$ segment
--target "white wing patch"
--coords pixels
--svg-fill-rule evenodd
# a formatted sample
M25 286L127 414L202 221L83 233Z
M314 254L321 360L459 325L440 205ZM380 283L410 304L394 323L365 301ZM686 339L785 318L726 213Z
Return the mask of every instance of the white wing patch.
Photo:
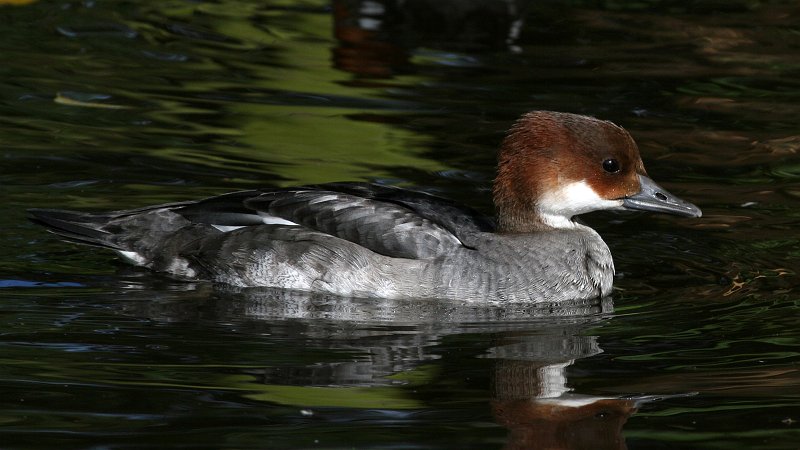
M220 225L212 224L213 227L222 232L228 232L245 227L243 226L232 226Z
M263 212L259 212L259 214L262 218L263 224L270 224L291 225L298 225L297 223L278 217L273 216Z
M268 225L272 224L283 225L297 226L297 224L288 220L273 216L262 213L258 213L262 218L262 223ZM242 226L228 225L224 225L212 224L213 227L218 230L225 233L233 231L242 228L246 227L246 225Z
M146 261L144 257L137 252L131 251L126 251L118 250L117 253L125 260L132 264L137 265L144 265Z

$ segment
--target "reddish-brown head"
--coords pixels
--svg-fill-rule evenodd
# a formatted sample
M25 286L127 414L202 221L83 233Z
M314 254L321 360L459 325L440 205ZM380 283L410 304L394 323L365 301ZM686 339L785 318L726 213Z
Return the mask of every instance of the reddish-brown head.
M636 144L626 131L613 123L575 114L541 111L524 114L514 125L503 143L498 156L498 172L494 187L494 199L497 210L499 232L525 232L571 226L573 216L595 210L621 208L625 197L635 195L641 190L640 177L646 175Z

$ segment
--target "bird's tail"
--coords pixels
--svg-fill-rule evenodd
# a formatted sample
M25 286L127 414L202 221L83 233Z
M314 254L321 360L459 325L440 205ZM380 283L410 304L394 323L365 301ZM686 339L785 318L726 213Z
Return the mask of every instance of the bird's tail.
M78 243L109 248L117 250L123 250L113 242L112 234L102 229L114 216L107 214L91 214L73 211L54 209L29 209L29 219L34 223L45 226L48 230L70 241Z

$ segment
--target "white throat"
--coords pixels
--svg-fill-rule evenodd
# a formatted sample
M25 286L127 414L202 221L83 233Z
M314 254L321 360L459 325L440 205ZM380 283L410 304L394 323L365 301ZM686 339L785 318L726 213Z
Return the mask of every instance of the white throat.
M614 209L622 206L622 200L610 200L602 198L583 180L569 183L557 189L547 191L540 197L537 203L537 211L543 223L557 229L572 229L584 226L574 221L572 217L585 213L598 210Z

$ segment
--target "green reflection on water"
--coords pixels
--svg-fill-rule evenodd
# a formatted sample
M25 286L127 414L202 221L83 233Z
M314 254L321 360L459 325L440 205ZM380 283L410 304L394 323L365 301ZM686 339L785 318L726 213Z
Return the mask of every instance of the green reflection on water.
M230 383L257 392L243 395L251 399L287 405L294 405L302 407L333 407L356 408L405 409L422 409L426 404L408 397L407 391L399 387L384 387L380 386L360 387L332 387L308 386L267 385L249 382L246 377L231 377Z
M281 172L287 179L286 184L296 183L299 179L305 182L319 182L354 179L365 179L391 176L388 172L375 171L375 167L386 166L410 166L429 171L445 170L446 166L427 158L414 157L425 147L425 138L416 133L379 123L356 121L350 121L345 125L342 118L350 111L332 108L267 108L251 105L237 105L236 110L245 113L245 117L253 118L240 125L245 134L240 140L256 151L268 155L272 162L283 165Z
M116 36L103 45L120 47L121 52L96 60L111 76L98 77L87 84L85 77L52 79L50 70L63 71L76 60L86 64L75 44L87 45L94 53L108 50L93 47L102 36L93 31L107 22L97 9L76 7L79 19L67 19L78 38L58 37L72 46L66 55L54 56L46 73L36 65L22 69L36 86L36 97L23 104L25 114L9 114L0 121L21 131L13 140L20 152L32 152L66 158L58 168L46 168L38 176L67 182L106 176L112 181L124 174L101 169L130 160L126 175L143 181L162 173L187 179L220 180L227 186L236 185L306 183L391 177L389 169L375 171L375 167L412 167L429 172L447 170L447 165L421 156L427 145L426 137L393 124L393 120L365 120L356 118L367 110L385 111L419 109L414 103L391 100L379 90L348 85L351 76L331 67L332 21L325 1L298 4L235 2L189 5L182 2L151 2L139 9L120 9L116 19L139 33L130 43ZM111 104L125 106L126 110L110 111L75 105L52 105L56 93L69 90L88 98L107 95ZM164 47L182 60L141 60L155 46ZM396 86L423 82L423 76L408 76L391 83ZM75 199L74 207L105 207L96 201ZM41 141L42 133L54 134L59 142ZM97 167L87 166L83 160L96 161Z

